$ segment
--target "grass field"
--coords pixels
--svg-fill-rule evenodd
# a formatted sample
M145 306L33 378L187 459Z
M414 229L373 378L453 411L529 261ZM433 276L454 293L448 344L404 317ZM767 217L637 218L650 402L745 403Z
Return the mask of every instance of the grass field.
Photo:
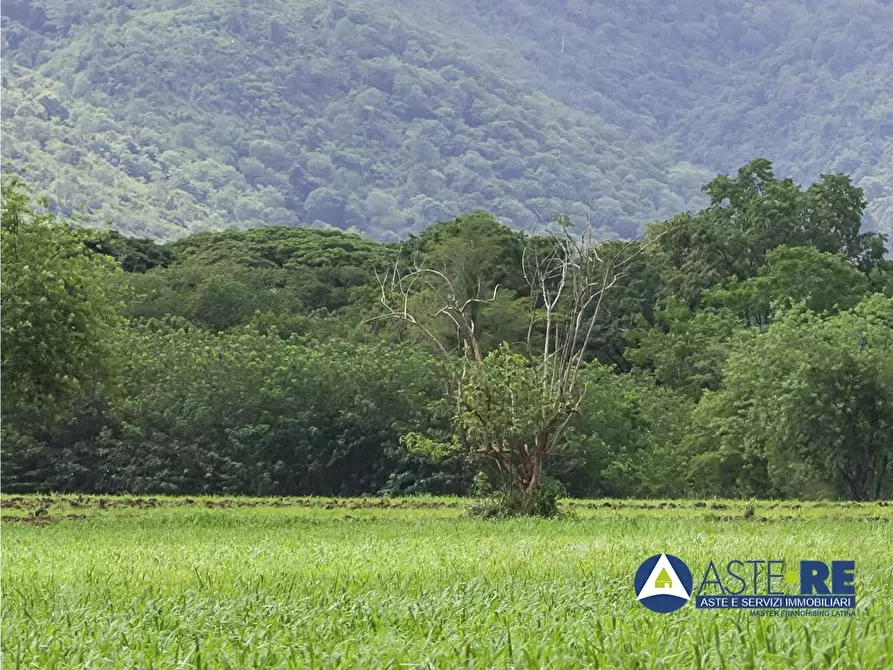
M2 498L2 587L3 667L80 668L422 667L787 668L893 668L893 509L883 503L855 504L760 502L745 515L745 503L729 501L579 501L566 504L572 515L560 520L476 521L461 516L464 502L456 499L356 500L7 497ZM671 614L652 613L636 602L632 578L643 559L660 552L674 553L691 565L696 584L710 559L856 560L857 614L853 617L754 617L745 612L697 611L692 603Z

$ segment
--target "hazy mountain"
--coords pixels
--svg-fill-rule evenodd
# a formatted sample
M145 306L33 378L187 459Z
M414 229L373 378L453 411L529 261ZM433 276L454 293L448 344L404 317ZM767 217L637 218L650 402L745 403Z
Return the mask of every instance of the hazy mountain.
M85 212L129 233L167 238L198 230L278 224L348 227L383 239L402 237L463 211L484 207L515 227L528 228L557 211L592 220L622 235L633 235L648 221L701 205L700 184L759 155L773 160L779 173L811 182L819 173L845 171L867 192L874 226L893 233L893 8L880 2L778 0L759 4L734 0L650 2L565 0L335 1L137 0L123 3L81 0L3 1L3 159L27 170L60 210Z

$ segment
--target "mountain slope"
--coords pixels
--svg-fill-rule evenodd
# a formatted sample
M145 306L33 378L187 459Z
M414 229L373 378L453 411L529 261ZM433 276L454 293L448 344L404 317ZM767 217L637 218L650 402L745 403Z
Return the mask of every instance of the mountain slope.
M699 187L717 171L728 172L758 154L775 160L781 172L812 180L818 172L849 170L874 200L871 211L880 230L893 229L893 105L890 39L878 31L891 10L868 1L857 20L842 4L775 1L772 23L748 4L733 2L683 3L654 10L654 3L459 0L454 3L371 0L365 3L268 0L264 2L147 0L124 4L56 0L8 0L3 3L3 159L27 168L60 210L86 212L132 234L172 239L190 231L275 224L333 226L392 240L464 211L484 207L515 227L530 228L557 211L592 220L621 235L634 235L647 222L702 203ZM772 25L766 37L756 41L754 30Z

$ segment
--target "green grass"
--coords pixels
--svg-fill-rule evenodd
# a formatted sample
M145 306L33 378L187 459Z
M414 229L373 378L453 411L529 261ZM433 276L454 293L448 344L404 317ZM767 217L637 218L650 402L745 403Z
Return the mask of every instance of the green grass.
M133 499L63 498L13 498L3 497L2 556L3 667L213 668L282 667L629 667L656 668L893 667L892 508L882 504L756 503L752 517L744 519L745 503L728 501L584 501L571 503L572 516L559 520L477 521L462 516L463 501L436 497L404 501L254 500L193 499L159 498L137 503ZM697 583L709 559L856 559L857 616L853 617L753 617L745 613L700 611L691 604L672 614L653 614L636 602L631 580L642 559L659 552L675 553L691 566Z

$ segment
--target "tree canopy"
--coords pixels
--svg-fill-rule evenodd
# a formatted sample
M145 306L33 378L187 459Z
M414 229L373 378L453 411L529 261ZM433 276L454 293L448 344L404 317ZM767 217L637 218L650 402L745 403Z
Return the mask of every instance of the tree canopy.
M517 233L482 210L441 222L399 244L382 243L344 232L284 227L198 234L166 244L78 227L32 203L20 182L8 182L3 188L3 489L150 493L316 494L463 493L482 481L593 496L759 496L866 500L890 497L893 431L893 263L875 252L885 240L855 225L865 195L843 175L824 176L805 190L774 176L767 161L755 161L707 185L712 200L701 210L655 223L640 241L583 238L564 216L547 235Z
M108 379L114 373L114 331L123 324L109 286L117 267L110 257L92 251L89 246L98 237L95 232L71 226L42 211L44 203L33 203L25 185L13 176L3 180L2 221L2 371L4 395L3 417L26 422L51 420L65 414L73 402L84 389Z

